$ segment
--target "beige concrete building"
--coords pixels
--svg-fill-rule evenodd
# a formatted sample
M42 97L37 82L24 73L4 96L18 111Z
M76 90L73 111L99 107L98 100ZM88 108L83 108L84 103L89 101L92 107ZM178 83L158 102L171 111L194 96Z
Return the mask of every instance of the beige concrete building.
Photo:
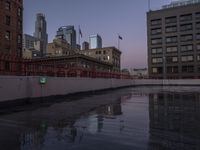
M149 77L152 78L200 78L200 0L189 0L185 1L176 1L172 2L168 5L163 6L162 9L147 12L147 26L148 48L148 65Z
M54 39L52 43L48 43L47 48L47 56L53 57L58 56L65 56L72 55L76 53L76 50L72 49L69 43L64 39L60 38L55 38L57 39Z
M113 67L113 71L119 72L121 67L120 65L121 63L121 51L114 47L107 47L103 48L99 48L95 49L82 50L78 52L87 56L91 57L103 62L110 63Z

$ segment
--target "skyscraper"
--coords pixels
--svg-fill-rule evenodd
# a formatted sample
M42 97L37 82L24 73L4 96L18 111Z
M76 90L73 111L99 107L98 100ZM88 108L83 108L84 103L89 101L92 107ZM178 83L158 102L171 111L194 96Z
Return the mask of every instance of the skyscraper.
M11 53L20 56L22 56L22 34L23 30L22 26L23 20L23 0L0 0L0 42L0 51L8 53Z
M47 25L44 14L38 13L36 16L35 27L35 31L34 36L37 40L38 38L37 44L39 43L40 46L41 56L45 56L48 42L47 26Z
M76 49L76 32L74 28L75 27L71 25L69 26L63 26L58 29L57 34L56 36L58 37L62 37L64 39L70 44L73 49Z
M97 35L90 35L89 40L90 45L90 49L102 48L102 39L100 35L96 34Z

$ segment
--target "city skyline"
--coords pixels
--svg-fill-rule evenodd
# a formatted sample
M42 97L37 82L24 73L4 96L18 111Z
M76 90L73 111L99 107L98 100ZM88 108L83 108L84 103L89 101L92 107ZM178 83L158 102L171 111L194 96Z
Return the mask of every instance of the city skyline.
M49 42L52 42L53 39L59 26L74 25L78 34L78 26L80 25L83 34L83 38L81 38L81 43L84 41L89 41L89 35L96 34L101 34L103 41L103 46L113 46L118 47L118 33L123 37L123 41L120 41L120 49L122 52L122 68L134 68L147 67L147 48L146 21L146 13L148 10L148 0L136 1L129 0L123 1L116 1L112 0L108 1L87 0L86 4L78 0L61 0L57 1L49 0L48 4L44 1L34 0L36 1L26 0L24 3L24 33L33 35L34 31L34 27L35 15L38 13L44 13L47 21L47 32L49 36ZM155 1L151 1L151 9L155 9L159 8L163 5L167 4L171 2L171 0L157 0Z

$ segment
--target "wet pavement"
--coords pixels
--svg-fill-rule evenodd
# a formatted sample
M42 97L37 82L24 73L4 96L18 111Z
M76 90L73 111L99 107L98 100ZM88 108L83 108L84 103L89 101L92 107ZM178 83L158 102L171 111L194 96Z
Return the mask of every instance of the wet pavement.
M60 102L41 107L37 107L33 109L10 113L0 115L0 150L200 150L200 87L135 87L108 91L104 91L87 95L77 96L75 100L71 101L67 98Z

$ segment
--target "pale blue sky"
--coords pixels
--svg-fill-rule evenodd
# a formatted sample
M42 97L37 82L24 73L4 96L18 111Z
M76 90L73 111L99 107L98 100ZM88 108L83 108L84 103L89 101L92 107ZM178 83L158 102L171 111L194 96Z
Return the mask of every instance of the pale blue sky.
M120 46L122 53L122 67L132 68L147 67L147 58L146 25L146 13L148 9L148 0L24 0L24 33L33 34L34 30L35 18L36 13L44 13L46 17L47 23L47 29L49 37L49 42L51 42L55 35L58 27L66 25L74 25L77 30L80 24L83 35L82 41L88 41L89 35L97 33L101 35L103 42L103 46L117 46L118 37L117 34L119 33L123 38L120 44ZM167 4L172 0L151 0L151 9L160 8L163 4Z

